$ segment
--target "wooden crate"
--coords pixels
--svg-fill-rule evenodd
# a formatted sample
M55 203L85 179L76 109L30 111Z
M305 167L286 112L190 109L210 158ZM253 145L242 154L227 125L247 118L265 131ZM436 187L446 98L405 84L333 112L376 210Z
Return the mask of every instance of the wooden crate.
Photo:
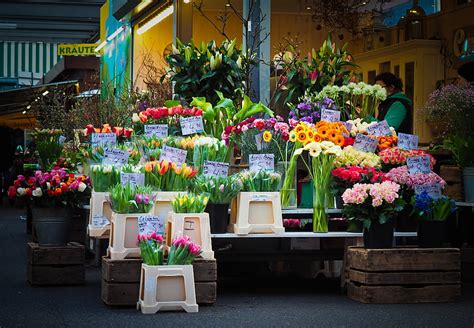
M105 304L112 306L136 306L139 296L140 280L140 276L142 260L138 259L112 260L107 257L102 257L102 299ZM215 260L210 260L196 259L193 264L195 282L196 298L198 304L203 305L209 305L216 302L217 286L217 266Z
M27 245L27 257L28 261L27 270L27 279L30 284L35 285L77 285L84 284L85 280L85 269L84 265L85 259L85 250L83 245L75 242L71 242L64 246L56 246L44 247L30 241Z
M454 302L460 295L460 254L459 249L447 248L428 249L418 248L370 249L365 249L361 247L349 247L348 254L348 266L349 281L347 290L349 298L365 303L412 303L435 302Z
M474 281L474 248L462 248L461 251L461 272L462 280L471 282Z
M440 175L446 182L444 190L444 194L458 201L464 201L464 192L463 175L462 170L459 166L453 165L442 165L440 168Z

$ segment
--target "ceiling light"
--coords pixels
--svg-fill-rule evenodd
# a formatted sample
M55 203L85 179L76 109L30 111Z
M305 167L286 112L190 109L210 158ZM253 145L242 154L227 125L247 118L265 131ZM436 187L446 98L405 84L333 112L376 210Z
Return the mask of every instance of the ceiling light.
M154 26L166 18L174 13L174 8L173 6L169 6L169 7L165 9L161 12L159 13L153 18L137 29L137 34L141 35Z
M25 109L22 113L22 114L26 114L26 110Z
M49 94L49 91L47 90L43 92L42 95L45 96Z
M31 105L28 105L26 108L28 111L31 107Z
M95 50L97 52L99 52L107 43L107 41L104 41L98 45Z
M311 10L311 6L307 6L306 8L307 10Z
M107 37L107 41L111 41L118 35L123 31L125 30L125 26L123 25L116 30L109 36Z

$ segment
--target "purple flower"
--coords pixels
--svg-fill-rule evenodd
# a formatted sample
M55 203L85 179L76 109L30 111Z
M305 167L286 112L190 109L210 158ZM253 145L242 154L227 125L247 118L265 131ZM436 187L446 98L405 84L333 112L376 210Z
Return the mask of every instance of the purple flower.
M137 204L141 204L143 201L143 195L139 194L136 194L135 196L135 200Z
M303 110L310 111L311 109L311 105L307 103L301 103L297 105L297 108L301 110Z

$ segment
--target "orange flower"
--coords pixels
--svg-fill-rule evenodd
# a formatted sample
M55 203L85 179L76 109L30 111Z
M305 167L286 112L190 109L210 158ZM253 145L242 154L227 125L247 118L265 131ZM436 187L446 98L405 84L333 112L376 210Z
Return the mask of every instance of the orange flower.
M327 127L328 123L329 122L323 121L319 121L318 123L317 121L316 128L317 129L319 129L321 127Z
M315 142L321 142L322 140L321 136L317 133L315 133L313 139Z
M297 133L297 140L302 143L303 143L307 140L307 136L306 132L302 131L304 132L301 132Z
M339 136L339 132L334 129L329 129L327 135L328 133L328 138L332 141L334 139L338 136Z
M320 135L322 139L327 138L329 130L327 126L324 125L317 128L318 132Z
M337 145L342 147L344 144L344 137L342 136L338 136L333 142Z
M309 129L306 131L307 138L311 140L314 138L314 134L313 130Z
M295 127L295 131L297 134L301 132L305 132L306 130L306 129L305 125L301 124L299 124Z

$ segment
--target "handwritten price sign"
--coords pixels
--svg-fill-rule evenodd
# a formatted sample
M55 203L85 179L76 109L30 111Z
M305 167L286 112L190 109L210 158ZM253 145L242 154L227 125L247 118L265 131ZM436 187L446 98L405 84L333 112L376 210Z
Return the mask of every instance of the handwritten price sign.
M398 148L406 150L410 150L417 149L418 147L419 137L416 135L400 133L398 135L398 142L397 144Z
M204 176L208 176L227 177L228 175L229 167L229 163L210 161L204 161L203 174Z
M191 117L184 117L180 118L180 122L182 134L184 136L203 132L204 128L202 116L193 116Z
M150 234L154 232L158 234L164 234L165 230L164 218L160 217L151 215L142 215L138 217L138 223L139 233L140 235L145 234Z
M249 157L249 167L250 171L256 172L264 170L265 171L269 171L273 172L274 170L274 154L250 154Z
M430 184L415 186L415 193L418 194L425 192L432 198L434 199L438 199L442 196L441 185L438 183L433 183L435 184Z
M161 152L159 160L166 160L170 162L176 163L178 166L182 165L186 160L187 152L188 151L168 146L164 146Z
M340 120L340 115L341 115L340 111L326 109L322 109L321 114L321 119L322 121L333 122L339 122Z
M385 136L390 135L392 134L389 126L386 120L382 120L384 121L379 122L368 127L367 128L367 133L372 135L379 136Z
M144 125L144 132L146 136L155 136L159 138L166 138L168 135L168 125L164 124L158 124L154 125Z
M95 228L101 228L109 224L110 224L109 220L105 217L101 215L94 215L92 219L92 226Z
M374 153L376 149L378 144L378 140L376 139L363 134L357 134L354 143L353 147L358 150L367 152L371 152Z
M145 182L145 177L144 173L129 173L121 172L120 179L121 177L121 182L122 186L124 186L128 184L128 183L133 186L144 186Z
M410 174L421 173L422 173L426 174L431 172L430 161L430 157L428 156L414 156L416 157L411 157L407 158L407 164L408 170Z
M102 162L103 164L116 165L124 165L128 163L129 154L127 151L113 148L108 148L107 146L104 150L104 156Z
M116 135L113 133L92 133L91 136L91 143L94 145L115 145L116 143Z

